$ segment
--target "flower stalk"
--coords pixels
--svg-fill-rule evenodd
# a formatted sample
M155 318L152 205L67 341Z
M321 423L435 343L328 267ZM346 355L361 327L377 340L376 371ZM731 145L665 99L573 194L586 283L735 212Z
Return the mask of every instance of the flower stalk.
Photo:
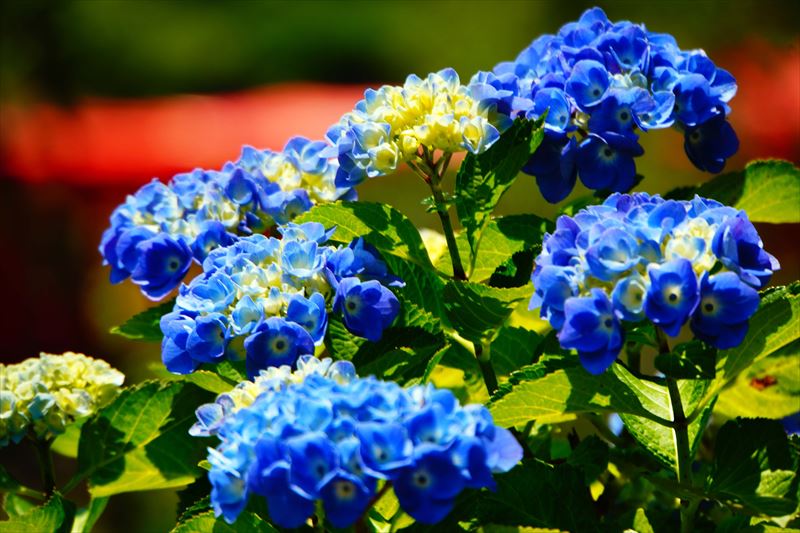
M672 430L676 454L676 472L678 484L687 487L692 487L692 477L691 473L692 463L692 454L688 431L688 421L685 415L677 380L667 375L666 380L670 401L672 414L672 422L670 426ZM687 533L692 531L695 511L698 505L690 499L680 497L681 533ZM660 353L670 353L669 345L665 334L660 328L656 328L656 332Z
M35 440L34 444L39 462L43 483L44 492L48 497L54 493L56 484L55 481L55 472L51 449L52 439Z

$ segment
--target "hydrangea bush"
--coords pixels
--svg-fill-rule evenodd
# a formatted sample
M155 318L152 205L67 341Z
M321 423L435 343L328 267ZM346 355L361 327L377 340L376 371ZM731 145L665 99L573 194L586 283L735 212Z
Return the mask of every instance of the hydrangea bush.
M33 441L43 469L42 487L25 487L3 468L0 473L9 530L90 530L111 495L132 491L180 489L175 531L235 530L469 531L547 529L566 531L736 531L800 526L797 370L800 366L800 283L769 287L781 264L759 237L760 224L800 223L800 171L787 161L756 161L743 169L661 195L648 194L648 178L635 174L641 133L671 127L684 134L686 155L699 169L717 174L739 146L728 120L737 81L699 50L683 51L672 37L626 21L613 23L596 7L551 35L539 37L514 60L464 79L450 69L371 90L317 142L294 137L279 154L245 147L239 160L216 171L196 171L146 185L114 211L100 247L114 283L130 277L150 299L169 299L113 329L113 333L152 344L163 364L153 379L122 388L122 376L104 363L73 354L47 356L0 368L0 446L22 446ZM355 202L358 184L405 169L421 178L432 193L422 201L440 218L441 233L420 229L388 203ZM531 213L501 216L494 211L504 194L526 174L533 175L545 200L562 203L554 221ZM50 456L53 452L78 458L73 478L56 484ZM594 194L564 202L579 180ZM66 500L85 482L90 500ZM447 173L456 153L464 156L455 175Z

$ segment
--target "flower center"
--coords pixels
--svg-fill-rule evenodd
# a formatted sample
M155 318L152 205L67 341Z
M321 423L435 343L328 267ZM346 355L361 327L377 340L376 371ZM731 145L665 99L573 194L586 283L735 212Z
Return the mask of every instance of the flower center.
M431 484L431 480L429 475L426 471L422 470L418 470L413 477L413 482L417 487L422 488L427 488Z

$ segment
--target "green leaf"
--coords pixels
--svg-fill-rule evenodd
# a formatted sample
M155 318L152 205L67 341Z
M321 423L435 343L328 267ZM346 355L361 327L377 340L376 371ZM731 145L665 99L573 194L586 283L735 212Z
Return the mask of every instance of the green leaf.
M649 419L626 413L619 414L629 432L640 444L666 467L671 470L675 469L677 462L677 451L675 447L674 433L672 429L663 425L655 424ZM649 412L669 422L673 419L669 394L667 387L662 384L643 380L639 380L643 387L636 391L637 395L646 395L648 399L647 403ZM709 387L709 380L679 380L678 384L684 413L694 409ZM709 404L696 419L689 424L688 431L689 441L691 448L690 452L693 457L701 441L702 435L712 411L713 404Z
M717 200L726 205L745 210L750 220L754 222L775 223L800 223L800 170L790 162L781 160L756 160L747 164L744 170L719 175L697 187L689 186L679 188L667 193L666 197L674 199L691 199L695 194Z
M735 380L723 390L715 406L715 411L731 418L739 416L746 417L764 417L774 419L779 419L800 411L800 340L797 340L765 358L755 363L737 376Z
M580 442L567 459L567 463L579 469L584 475L584 483L588 486L606 470L609 460L609 448L601 439L593 435L591 435Z
M146 310L132 317L122 324L111 328L110 333L128 338L128 339L137 340L148 342L161 342L163 337L160 327L160 320L162 316L172 311L175 304L174 298L161 304Z
M787 437L780 422L763 419L738 419L726 423L717 434L713 468L707 488L718 498L728 498L754 512L771 516L782 516L792 513L797 507L797 465L791 454Z
M708 404L729 383L748 367L800 338L800 281L787 286L770 289L763 293L760 307L750 320L748 334L740 345L734 348L718 352L715 377L694 411L685 411L689 418L695 417L698 409Z
M488 221L484 230L480 248L474 258L468 273L469 279L476 282L488 280L497 269L511 259L514 254L528 250L539 249L545 232L553 230L553 224L548 220L533 215L526 214L522 215L510 215ZM461 258L470 258L470 248L466 232L460 232L456 239ZM438 262L437 267L448 275L453 275L449 254L444 254Z
M457 174L455 192L458 217L465 230L473 257L479 248L482 234L490 219L491 214L504 194L513 183L521 169L542 141L543 137L542 119L533 121L518 118L496 143L485 152L479 155L467 154Z
M478 342L487 337L503 324L516 307L516 303L529 296L530 290L526 287L511 289L496 288L474 283L452 280L445 285L443 293L445 313L452 326L465 338L474 342Z
M716 350L697 340L680 344L674 347L671 353L658 354L655 359L656 369L668 376L678 379L713 379L715 370Z
M8 492L3 495L3 509L10 518L18 517L28 513L37 507L37 503L14 492Z
M375 343L363 341L351 360L363 375L372 374L403 383L415 378L421 378L426 372L429 362L439 350L445 346L446 342L439 319L417 306L407 301L401 301L401 314L393 325L384 331L381 339Z
M235 387L238 383L247 378L243 377L236 381L227 378L212 370L199 369L189 374L174 374L166 370L162 363L155 363L150 367L156 377L165 381L179 381L192 383L202 389L217 394L228 392ZM213 367L213 365L207 365L207 367Z
M244 510L233 524L227 524L222 517L216 518L213 511L209 511L191 517L185 521L178 523L171 533L247 533L251 532L268 533L277 533L280 531L254 513Z
M0 533L41 532L70 532L75 510L72 503L55 494L43 505L32 509L22 514L11 516L9 520L0 522Z
M496 492L482 491L476 505L478 518L482 524L491 524L548 528L554 528L570 531L593 531L599 529L588 488L584 485L584 475L576 468L567 464L553 466L538 460L528 460L517 466L508 473L496 476L497 488Z
M512 288L524 286L529 284L531 280L531 276L534 265L534 258L535 254L534 250L524 250L516 253L498 267L492 275L487 283L491 286L501 288Z
M649 521L643 508L638 508L635 512L633 523L633 529L638 533L654 533L652 526Z
M177 512L179 523L187 520L191 517L207 511L211 509L211 503L210 496L211 486L206 476L203 476L182 490L178 492L179 502ZM188 499L190 495L198 498L192 501ZM203 494L199 493L202 488Z
M108 504L109 497L102 497L100 498L91 498L87 507L79 509L75 517L72 528L71 533L88 533L91 531Z
M368 342L367 340L356 336L349 332L344 324L343 319L339 314L330 314L328 320L328 324L324 341L327 350L333 359L351 361L362 345Z
M232 383L236 384L247 379L247 376L244 361L232 362L234 361L225 360L212 366L212 371L221 377Z
M412 222L400 212L387 204L368 202L335 202L337 203L320 204L298 217L294 222L301 223L312 221L321 223L327 228L337 228L331 240L338 242L347 243L360 236L384 254L394 255L427 267L432 266L418 231Z
M411 379L420 378L425 374L430 361L446 344L440 320L420 307L404 299L401 294L401 309L400 314L393 325L385 330L380 340L374 343L358 337L348 332L340 316L330 316L325 340L326 348L334 359L351 360L363 375L372 374L381 376L385 379L394 379L404 383Z
M78 456L78 445L80 437L80 433L83 425L86 419L80 419L66 426L65 431L56 437L51 446L52 451L66 457L75 458Z
M524 328L506 326L502 326L490 346L491 360L494 369L499 376L506 376L526 365L530 365L533 361L536 350L542 341L542 336L535 332Z
M715 199L726 205L745 210L750 220L754 222L779 223L800 223L800 170L788 161L776 160L762 160L749 162L744 170L718 176L700 186L696 191L698 195Z
M435 316L443 316L441 301L444 282L438 273L431 267L421 266L415 263L390 255L385 255L384 259L390 271L404 281L405 285L399 292L404 301L409 301Z
M213 395L189 383L180 381L170 382L147 381L122 392L113 402L87 421L82 429L78 457L79 476L88 478L89 490L92 497L102 497L125 492L179 487L190 483L202 473L196 464L206 455L207 439L188 436L188 430L195 421L194 409L199 405L213 400Z
M490 409L496 423L505 427L520 426L534 419L541 424L560 422L564 415L586 412L615 412L632 414L651 419L655 418L654 412L666 420L669 402L662 403L666 388L655 383L638 379L620 364L614 364L605 372L597 376L591 375L579 364L576 356L544 356L539 362L511 374L509 384L504 386L492 399Z

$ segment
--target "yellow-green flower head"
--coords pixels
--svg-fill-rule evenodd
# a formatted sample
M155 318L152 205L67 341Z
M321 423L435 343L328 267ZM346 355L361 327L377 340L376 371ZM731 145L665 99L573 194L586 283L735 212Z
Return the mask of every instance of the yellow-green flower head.
M499 138L499 132L489 121L488 114L471 95L469 89L461 83L456 72L449 68L428 75L425 80L410 74L403 86L384 86L376 90L367 89L364 99L358 102L354 110L344 115L338 123L329 129L327 137L335 146L340 160L335 182L338 187L352 187L369 178L391 173L402 163L417 157L424 149L431 153L437 150L448 153L464 151L479 153L484 151Z
M109 403L116 396L125 376L104 361L91 358L81 354L67 352L61 355L43 353L37 358L30 358L18 364L0 365L0 446L6 446L10 441L17 442L29 431L41 439L49 439L64 431L67 425L77 419L88 416Z
M197 436L207 436L216 434L225 417L253 404L258 397L268 391L276 391L291 384L301 384L308 376L318 375L332 379L341 384L351 381L356 376L354 366L348 361L334 361L330 358L320 359L313 356L305 355L298 358L295 371L289 364L265 369L251 381L243 381L230 391L219 395L214 403L204 404L196 410L198 421L190 430L190 434Z

